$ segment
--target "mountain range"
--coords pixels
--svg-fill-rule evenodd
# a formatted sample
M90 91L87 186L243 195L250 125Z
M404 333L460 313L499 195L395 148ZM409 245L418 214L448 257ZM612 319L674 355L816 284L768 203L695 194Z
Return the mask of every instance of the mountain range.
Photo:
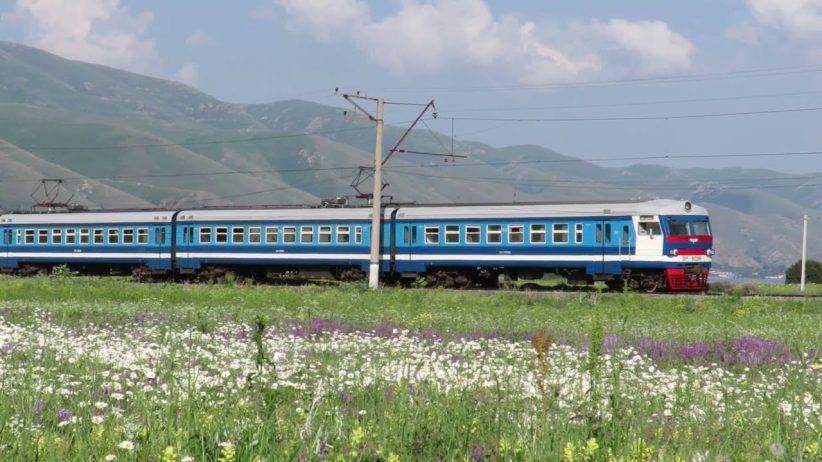
M351 186L360 166L373 165L374 123L352 111L298 100L261 104L226 103L186 85L102 66L64 59L34 48L0 41L0 209L23 210L46 198L40 179L61 179L58 199L90 208L193 207L233 205L319 204L322 199L355 194ZM822 185L811 176L789 175L769 170L737 167L721 169L699 168L679 169L653 165L607 168L533 145L494 147L482 143L451 140L450 136L424 129L413 130L401 147L407 151L456 155L428 156L409 153L395 154L386 165L384 176L389 185L383 191L396 202L436 203L640 199L660 197L686 199L707 207L711 214L717 251L715 267L745 274L779 274L800 256L802 214L822 215ZM821 222L812 222L808 243L810 256L822 259L822 234L812 229ZM388 125L385 130L385 153L398 140L406 127Z

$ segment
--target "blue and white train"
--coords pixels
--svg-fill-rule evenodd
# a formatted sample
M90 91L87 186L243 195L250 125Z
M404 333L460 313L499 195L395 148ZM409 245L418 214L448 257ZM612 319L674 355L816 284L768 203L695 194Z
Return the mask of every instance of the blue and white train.
M387 205L383 210L380 232L381 280L409 283L423 279L430 285L453 287L496 284L505 279L539 279L552 272L575 282L603 281L615 289L690 291L705 291L714 248L708 211L687 201L654 200L646 202L413 206ZM0 272L37 275L61 264L83 273L114 274L130 273L139 279L170 277L212 279L230 272L262 280L364 279L369 269L371 226L371 208L236 208L222 209L164 210L0 215Z

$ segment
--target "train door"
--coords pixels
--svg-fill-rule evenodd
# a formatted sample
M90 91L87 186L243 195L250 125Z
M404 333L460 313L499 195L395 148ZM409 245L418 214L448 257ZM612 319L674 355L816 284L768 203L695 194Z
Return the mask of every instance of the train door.
M636 249L635 251L636 259L640 260L654 257L658 258L662 256L664 240L662 234L658 216L649 215L633 216L633 223L636 230Z
M389 236L390 241L389 248L390 269L391 273L396 275L400 273L409 271L408 267L411 259L412 239L413 235L416 235L416 229L412 224L402 221L403 213L400 213L400 209L395 209L391 212L389 221L390 225Z
M181 234L178 237L178 243L176 251L176 257L179 266L183 268L189 268L192 266L191 257L191 247L194 243L194 226L191 224L184 224L179 226Z
M395 263L393 267L395 271L402 272L408 272L413 248L412 244L415 240L417 232L416 225L409 223L402 223L397 225L396 248L395 256L393 258Z
M597 262L595 265L595 274L601 274L605 272L606 254L605 236L606 228L606 223L603 221L598 221L595 226L595 241L598 255ZM608 231L610 231L610 225L608 225Z
M153 250L151 254L152 259L156 259L154 266L159 267L163 267L166 259L163 258L163 254L167 244L167 230L162 226L154 226L152 230L154 238Z
M9 262L8 257L9 247L11 243L12 233L11 229L6 228L2 228L2 236L0 236L0 267L9 267Z

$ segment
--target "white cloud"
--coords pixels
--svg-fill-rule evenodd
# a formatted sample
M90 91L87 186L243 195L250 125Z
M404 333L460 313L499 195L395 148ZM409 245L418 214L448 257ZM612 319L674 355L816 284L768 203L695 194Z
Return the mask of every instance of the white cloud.
M561 24L521 20L512 16L494 16L483 0L403 0L399 12L379 19L372 19L367 3L363 0L274 0L274 4L283 7L294 29L304 29L324 43L350 41L370 57L372 62L397 74L431 74L458 68L511 75L523 82L535 84L556 82L598 73L657 73L689 68L696 49L686 38L674 32L662 21L646 21L634 22L622 20L579 22Z
M360 0L274 0L275 4L284 8L289 16L297 20L297 25L305 28L323 42L333 42L339 35L348 33L351 29L359 27L369 16L368 6Z
M193 86L198 82L199 78L199 66L195 63L189 62L185 62L177 72L174 77L179 81L188 85Z
M189 47L196 48L209 44L211 40L208 34L203 31L198 29L191 34L187 37L185 42Z
M153 17L151 12L133 14L117 0L17 0L15 13L7 19L22 25L26 32L27 43L68 58L97 63L142 72L156 72L159 66L159 58L154 41L144 37Z
M688 40L670 30L666 23L659 21L647 21L631 22L619 19L614 19L607 22L596 22L592 24L592 28L599 31L607 38L613 40L618 47L635 56L641 68L642 73L664 72L677 69L690 67L692 56L697 50Z
M822 37L822 0L746 0L752 15L757 22L763 25L783 30L796 37L805 39Z

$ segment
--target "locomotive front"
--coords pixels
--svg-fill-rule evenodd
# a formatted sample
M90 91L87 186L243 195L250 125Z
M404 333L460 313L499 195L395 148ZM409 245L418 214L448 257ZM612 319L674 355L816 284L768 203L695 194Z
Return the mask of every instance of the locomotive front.
M675 291L703 291L707 289L708 278L712 257L715 253L709 217L706 209L694 205L689 202L685 202L681 212L669 213L660 216L664 238L662 249L663 254L668 260L665 270L665 275L669 289Z

